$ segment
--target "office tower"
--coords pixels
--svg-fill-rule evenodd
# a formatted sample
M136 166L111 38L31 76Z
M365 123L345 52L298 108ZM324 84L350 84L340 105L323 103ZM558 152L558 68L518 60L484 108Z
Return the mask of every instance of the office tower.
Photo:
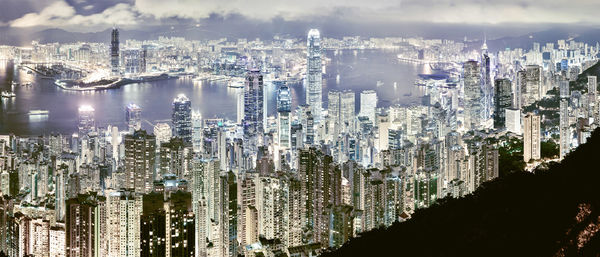
M141 116L142 108L137 105L132 103L128 105L127 105L125 113L126 119L127 124L130 132L136 131L141 129Z
M350 90L345 90L341 92L340 101L340 123L343 132L353 132L355 126L354 124L356 107L355 104L355 95L354 91Z
M560 82L559 86L560 98L559 114L560 118L559 122L560 144L559 146L560 150L560 158L561 160L569 153L570 149L570 141L571 137L569 115L569 104L570 90L569 81L564 80Z
M373 90L366 90L361 92L360 97L360 109L359 116L367 117L372 124L375 124L376 120L375 119L375 114L377 105L377 101L378 101L376 92Z
M108 239L107 250L109 256L135 257L139 257L141 252L140 243L140 226L141 224L140 217L142 213L142 197L134 192L129 190L116 191L108 192L106 202L106 235Z
M517 134L522 134L521 123L521 114L520 109L510 108L506 108L505 111L506 118L505 119L505 123L507 130L508 131Z
M202 145L202 132L203 134L202 118L201 113L198 111L192 111L192 141L193 151L197 153L201 151Z
M88 105L83 105L79 107L78 112L78 132L81 137L85 136L86 135L91 132L95 131L95 109Z
M496 79L495 82L494 106L495 104L494 113L494 128L499 129L505 127L506 109L512 107L512 85L510 80L505 78L500 79Z
M125 184L128 189L132 189L137 193L147 193L152 191L153 183L155 176L156 137L152 135L147 134L145 130L138 130L132 134L126 135L124 139L125 151L125 167L126 179Z
M541 146L540 116L529 113L524 117L523 122L523 138L524 146L523 151L524 161L527 162L530 160L537 160L541 158Z
M172 132L171 128L168 124L164 123L157 123L154 127L154 134L156 138L157 143L156 141L157 146L159 146L163 143L169 142L172 136Z
M111 71L113 75L119 75L120 71L119 64L119 32L117 28L113 28L112 30L111 37L111 50L110 48L111 56Z
M277 106L278 116L278 136L279 138L278 143L281 148L290 148L291 144L291 118L290 114L291 110L291 94L288 85L281 85L279 89L278 96Z
M307 58L306 87L306 104L309 105L311 113L312 113L317 123L321 120L322 98L322 71L321 48L321 40L319 31L316 29L312 29L308 32L307 45Z
M598 104L597 87L597 77L595 76L588 76L588 85L587 87L589 100L589 104L588 117L589 117L591 121L590 123L597 123L598 117L599 108Z
M494 93L494 89L492 85L492 81L490 71L490 58L488 54L487 43L485 38L481 49L482 53L481 58L481 87L483 91L484 95L483 114L482 118L487 121L492 115L493 101L492 97Z
M542 70L540 66L536 65L527 65L525 68L525 74L521 73L518 83L520 84L521 102L521 108L526 107L532 104L536 101L540 99L542 90L541 86Z
M98 244L98 235L96 234L99 224L98 225L99 206L98 199L91 195L78 195L78 197L69 199L66 204L67 208L66 215L66 257L95 257L97 253L96 245Z
M124 74L138 74L145 71L145 50L139 49L126 49L121 52L122 59L121 63L124 68Z
M254 137L263 133L264 132L263 123L264 108L263 77L260 71L261 70L253 69L248 71L246 78L244 92L244 116L243 125L245 138Z
M340 112L341 96L341 92L337 90L330 90L328 93L328 113L331 124L331 126L335 128L339 126L341 118Z
M236 95L236 108L237 112L236 121L237 124L242 124L243 120L244 120L245 104L245 98L244 91L240 90Z
M180 94L174 99L173 104L173 110L172 119L174 135L183 139L186 144L192 144L192 127L191 106L191 102L184 94Z
M185 158L185 146L183 140L180 138L171 138L169 142L161 144L159 148L160 157L159 162L159 171L156 176L158 179L160 176L164 176L168 174L174 174L179 178L183 178L186 163Z
M481 75L479 71L479 65L477 61L471 61L464 62L463 69L464 88L465 104L464 108L465 116L465 128L469 130L473 129L478 127L482 121L482 107L483 93L481 87Z
M377 134L376 149L380 152L388 149L389 139L389 134L390 123L389 114L385 113L377 113L376 118L377 120L376 125L378 129Z

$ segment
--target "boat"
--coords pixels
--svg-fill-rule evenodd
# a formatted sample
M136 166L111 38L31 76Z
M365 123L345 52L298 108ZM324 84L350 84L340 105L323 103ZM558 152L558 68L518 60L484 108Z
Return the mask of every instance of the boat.
M408 92L410 93L405 93L404 96L412 96L412 92Z
M13 92L6 90L8 91L4 91L1 93L1 97L5 98L9 98L16 97L16 94Z
M377 87L379 87L383 85L384 83L381 81L377 81L376 86Z
M11 85L13 86L17 86L20 84L14 81L12 81Z
M228 87L235 88L244 88L244 82L241 80L233 80L228 83Z
M33 84L31 82L27 82L27 83L22 84L22 86L30 86Z
M39 116L48 115L49 113L49 111L47 110L30 110L29 113L30 116Z

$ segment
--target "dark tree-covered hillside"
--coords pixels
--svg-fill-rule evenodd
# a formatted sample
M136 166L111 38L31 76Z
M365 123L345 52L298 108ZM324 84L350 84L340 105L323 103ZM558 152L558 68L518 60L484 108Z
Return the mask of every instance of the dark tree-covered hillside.
M596 161L600 155L600 129L597 129L586 143L567 156L561 163L553 163L532 173L516 172L487 183L470 195L460 199L443 199L430 208L417 211L409 221L395 224L389 228L365 233L361 237L353 239L336 251L326 253L322 256L574 256L600 256L600 166Z

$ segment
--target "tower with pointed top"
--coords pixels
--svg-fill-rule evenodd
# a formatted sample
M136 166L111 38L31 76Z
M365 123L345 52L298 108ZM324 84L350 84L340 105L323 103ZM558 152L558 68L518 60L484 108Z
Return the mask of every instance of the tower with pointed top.
M316 29L311 29L308 34L307 43L307 61L306 84L306 103L310 108L310 110L317 122L321 120L322 96L322 71L321 48L321 40L319 31Z
M491 76L490 63L490 58L488 52L487 39L484 33L484 40L483 44L481 48L481 67L480 65L481 73L481 87L484 94L482 98L482 105L483 109L481 115L483 121L490 119L492 117L493 95L493 89Z

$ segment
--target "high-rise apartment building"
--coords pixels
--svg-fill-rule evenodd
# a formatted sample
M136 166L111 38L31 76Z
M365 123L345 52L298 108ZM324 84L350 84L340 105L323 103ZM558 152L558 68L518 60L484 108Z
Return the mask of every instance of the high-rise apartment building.
M523 122L523 140L524 144L523 153L524 161L527 162L531 160L537 160L541 158L541 141L540 120L540 116L529 113L524 117Z
M155 136L147 134L145 130L139 130L131 134L124 137L125 151L125 169L126 179L125 183L127 188L133 190L137 193L148 193L152 191L153 182L155 178L156 137Z

